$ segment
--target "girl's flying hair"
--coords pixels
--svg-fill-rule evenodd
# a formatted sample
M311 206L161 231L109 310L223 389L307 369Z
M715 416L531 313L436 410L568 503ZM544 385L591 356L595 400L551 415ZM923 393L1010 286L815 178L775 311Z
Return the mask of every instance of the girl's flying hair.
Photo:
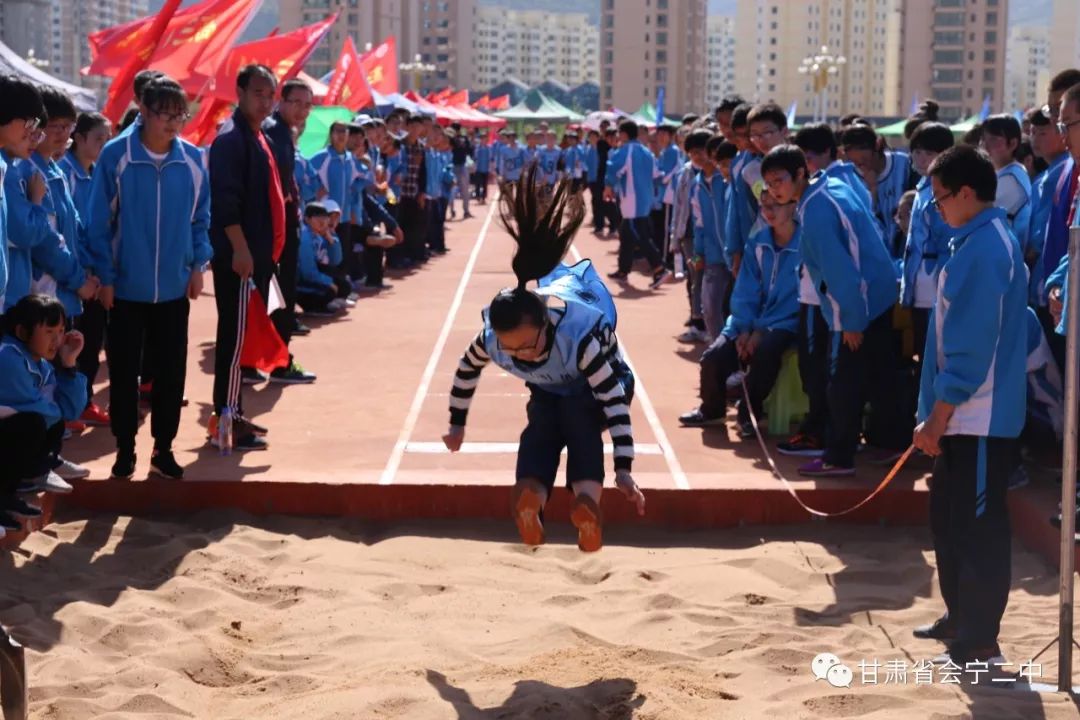
M564 178L558 182L550 199L546 198L540 184L536 182L537 166L533 165L512 187L511 191L502 196L500 215L503 225L516 242L517 248L512 261L512 268L517 279L517 288L524 290L528 282L542 278L556 268L569 249L571 243L584 218L584 207L580 194L572 192L570 180Z
M494 331L510 331L526 321L538 327L544 324L547 310L544 299L526 288L528 283L544 277L557 267L567 252L576 232L584 220L584 207L580 193L572 192L570 180L562 179L556 185L550 199L546 197L544 189L536 182L537 169L534 165L514 184L506 186L499 209L501 221L518 246L511 263L518 285L500 291L489 305L489 320Z

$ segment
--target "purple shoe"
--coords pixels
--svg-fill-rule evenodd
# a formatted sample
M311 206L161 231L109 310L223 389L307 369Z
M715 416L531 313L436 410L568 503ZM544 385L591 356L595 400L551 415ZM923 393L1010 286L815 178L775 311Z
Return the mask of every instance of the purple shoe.
M855 469L851 467L836 466L826 462L823 459L819 458L798 468L798 474L809 477L848 477L855 475Z

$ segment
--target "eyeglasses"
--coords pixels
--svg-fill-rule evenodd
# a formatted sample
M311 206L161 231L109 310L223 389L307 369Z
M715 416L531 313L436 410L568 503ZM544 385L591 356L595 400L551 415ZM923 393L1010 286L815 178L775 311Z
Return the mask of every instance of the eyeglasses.
M1080 124L1080 120L1075 120L1067 123L1059 122L1058 121L1057 126L1058 131L1062 136L1068 133L1070 128L1076 125Z
M941 203L946 200L953 197L958 193L955 192L950 192L946 194L939 197L935 196L931 201L931 205L936 208L939 208Z
M191 118L191 114L189 112L185 111L178 113L171 113L154 110L151 110L152 113L167 123L186 123Z
M777 134L782 131L778 129L772 129L759 133L749 133L749 139L754 140L764 139L773 135Z
M59 122L57 123L50 123L45 127L45 131L49 133L59 133L65 135L70 135L74 129L76 125L74 122Z
M497 343L501 350L510 354L515 354L535 350L539 345L541 336L545 328L543 326L538 329L536 336L531 344L517 347L507 347L497 340Z
M40 123L40 119L35 117L24 120L24 129L28 132L33 132L39 127Z

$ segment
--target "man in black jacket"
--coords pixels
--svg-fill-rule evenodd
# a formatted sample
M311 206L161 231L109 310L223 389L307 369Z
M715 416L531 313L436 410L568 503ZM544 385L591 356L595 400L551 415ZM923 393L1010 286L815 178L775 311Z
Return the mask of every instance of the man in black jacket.
M299 189L295 179L295 163L296 149L293 140L293 129L304 125L313 105L313 91L303 80L292 79L282 85L278 107L275 113L263 123L263 131L271 141L285 201L285 245L277 265L276 272L285 307L272 314L272 321L287 346L298 324L295 314L301 204ZM279 368L271 373L270 381L285 384L298 384L314 382L315 374L307 372L290 357L290 367Z
M266 302L277 258L285 243L285 199L270 142L262 131L262 125L273 109L277 80L267 67L248 64L237 76L238 108L212 143L209 154L211 197L211 218L210 237L214 252L212 267L218 318L215 352L214 407L217 419L227 407L233 412L233 448L237 450L258 450L266 448L265 431L244 418L241 400L241 379L240 356L245 334L250 282L254 284ZM216 441L216 420L211 423L211 443Z

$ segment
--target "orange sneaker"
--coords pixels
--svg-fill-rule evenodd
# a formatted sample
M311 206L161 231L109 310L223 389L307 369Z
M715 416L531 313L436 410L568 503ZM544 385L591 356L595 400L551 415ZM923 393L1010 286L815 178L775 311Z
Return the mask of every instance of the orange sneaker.
M576 496L572 503L570 517L573 524L578 530L578 545L580 550L584 552L596 552L602 548L602 518L599 506L591 497L583 494Z
M545 536L541 513L543 505L541 495L533 488L526 485L516 485L514 490L513 513L520 537L525 544L534 546L544 544Z
M108 412L95 403L91 403L84 411L79 421L91 426L106 426L110 425L110 417Z

